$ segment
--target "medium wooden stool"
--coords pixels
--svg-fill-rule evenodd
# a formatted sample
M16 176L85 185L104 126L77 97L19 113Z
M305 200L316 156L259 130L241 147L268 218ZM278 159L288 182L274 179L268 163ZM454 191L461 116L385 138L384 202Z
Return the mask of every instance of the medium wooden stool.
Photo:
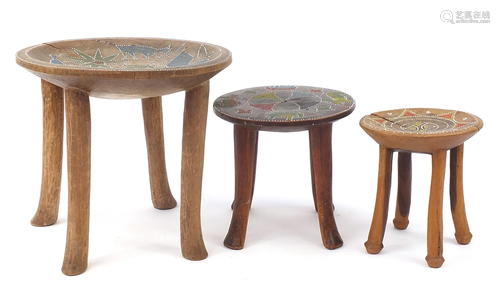
M450 197L452 214L456 232L455 236L458 243L463 244L468 244L472 237L468 225L465 210L463 191L463 158L464 142L470 138L482 128L483 124L482 120L476 116L464 112L448 110L421 108L417 109L403 109L379 112L365 116L360 120L360 125L380 146L379 172L376 203L371 227L368 240L365 244L367 251L372 254L378 254L383 248L382 243L387 222L389 198L391 185L392 159L393 152L398 152L398 192L395 218L393 222L395 227L399 229L407 229L411 195L411 153L425 153L432 154L432 174L428 218L427 241L427 254L426 261L430 267L437 268L443 264L443 233L442 214L445 167L447 150L450 150Z
M251 205L255 180L258 140L258 131L292 132L305 130L309 130L310 156L314 203L318 212L321 234L324 246L329 249L339 248L343 243L336 226L333 214L332 191L332 153L331 149L332 127L333 122L349 115L355 109L355 102L352 97L342 92L323 88L290 86L269 86L252 88L233 92L220 97L214 103L214 111L219 117L234 124L235 172L235 198L233 204L233 214L229 231L224 242L225 246L232 249L242 249L244 246L249 213Z
M203 170L205 135L209 90L209 80L231 63L231 54L226 48L204 43L166 39L144 38L102 38L52 42L29 47L18 52L16 56L17 63L42 79L42 93L44 105L43 171L40 204L31 224L44 227L57 221L62 167L64 107L66 114L69 201L66 250L62 270L65 275L76 275L86 271L88 258L89 230L91 129L89 96L114 99L142 99L142 105L148 155L152 199L155 208L168 209L177 205L168 185L165 163L161 96L186 90L182 147L181 192L181 244L183 257L192 260L200 260L208 257L201 233L200 210L201 188Z

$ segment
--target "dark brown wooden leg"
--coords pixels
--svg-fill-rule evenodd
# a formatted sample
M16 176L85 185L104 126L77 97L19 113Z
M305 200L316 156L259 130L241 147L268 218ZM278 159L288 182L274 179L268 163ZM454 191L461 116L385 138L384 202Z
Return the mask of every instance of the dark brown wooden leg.
M380 146L379 161L379 166L378 181L376 202L371 226L367 242L365 242L365 247L368 253L373 254L379 253L383 247L383 239L385 232L387 222L391 182L393 151L393 150Z
M446 150L440 150L432 154L432 171L431 188L429 204L427 237L427 255L426 260L429 266L435 268L440 268L444 261L442 254L443 252L443 227L442 214L443 198L444 180L446 165Z
M411 200L411 193L412 171L411 153L398 152L398 191L395 217L393 221L394 226L398 229L406 229L409 223L409 215Z
M69 200L66 247L62 271L65 275L77 275L82 273L86 270L87 266L89 239L89 217L90 195L90 177L91 137L91 128L89 95L82 91L70 89L66 89L65 93L67 125L68 190L69 196Z
M317 199L315 179L314 162L312 154L312 150L310 148L310 165L312 189L314 205L316 211L318 211L317 204ZM312 148L312 143L311 134L309 134L309 147ZM335 209L335 207L332 202L332 208Z
M309 134L310 162L311 180L312 186L312 190L314 205L316 211L318 211L317 202L316 184L315 179L314 163L312 147L312 145L313 147L311 134Z
M43 162L41 191L39 203L37 211L30 223L34 226L48 226L53 224L57 221L58 215L60 195L62 169L63 147L64 115L64 93L63 89L48 82L42 80L43 114Z
M201 208L201 196L204 160L205 139L209 94L209 81L187 91L185 99L182 150L181 189L181 243L182 253L185 258L191 260L202 260L206 258L208 254L203 241L200 212Z
M142 99L142 107L148 155L148 158L151 193L154 207L158 209L170 209L175 207L177 203L172 195L168 181L166 168L163 127L162 101L161 97L154 97Z
M256 134L255 138L255 142L253 142L255 147L251 149L254 150L254 151L253 170L252 178L253 180L251 192L251 199L253 200L254 191L255 179L257 164L257 160L258 142L258 134ZM234 209L234 200L233 203L231 205L231 209ZM236 156L236 152L235 150L235 154ZM234 130L236 130L235 128ZM236 164L238 164L237 162Z
M450 150L450 199L452 215L456 232L455 235L456 239L459 244L468 244L472 238L468 224L465 208L463 185L463 164L464 144L462 144Z
M325 247L329 249L334 249L342 246L343 242L337 228L333 214L332 203L332 152L331 148L332 130L332 124L315 127L309 130L311 147L310 150L313 161L314 183L315 184L316 202L322 239Z
M257 167L257 162L258 144L258 133L255 137L254 147L253 151L254 150L253 168L252 179L252 188L251 201L253 201L255 184L256 171Z
M244 248L247 227L249 214L253 197L253 192L255 181L255 173L258 143L258 131L235 125L234 130L235 171L235 198L233 204L233 214L229 230L224 241L224 245L228 248L238 250Z

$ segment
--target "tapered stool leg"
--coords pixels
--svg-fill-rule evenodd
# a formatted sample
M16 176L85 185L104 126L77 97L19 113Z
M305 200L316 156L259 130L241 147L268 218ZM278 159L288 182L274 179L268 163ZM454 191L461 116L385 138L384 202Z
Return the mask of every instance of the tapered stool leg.
M37 211L30 223L34 226L46 226L54 224L57 220L58 216L61 183L62 169L63 147L64 115L64 93L63 89L42 79L43 115L43 159L42 180L39 204Z
M91 129L89 95L82 91L70 89L65 89L67 125L68 189L69 198L68 203L67 240L62 272L67 275L77 275L83 273L87 267L89 234L90 181Z
M148 155L149 172L152 200L154 207L158 209L170 209L175 207L177 203L172 195L169 185L167 175L165 157L163 126L162 101L161 97L154 97L152 98L146 98L142 99L142 107Z
M183 125L182 152L181 187L181 243L182 253L185 258L191 260L202 260L206 258L208 254L203 241L201 226L201 197L204 157L206 127L209 95L209 81L187 91L186 92Z
M466 215L463 188L463 165L464 143L450 150L450 199L452 215L456 232L455 235L456 239L459 244L468 244L472 238L468 224Z
M251 196L250 205L251 207L251 202L253 199L255 183L255 178L257 165L258 139L258 130L257 133L254 137L251 138L255 138L255 141L251 141L254 146L254 148L249 149L254 151L253 156L254 156L253 163L253 171L252 176L251 174L253 181L252 180ZM234 209L234 201L235 203L234 199L231 205L231 209ZM238 133L234 132L235 137L234 138L236 139L236 134ZM235 147L235 155L237 154L236 149ZM234 128L235 132L238 128ZM236 140L235 142L236 145Z
M314 163L314 159L312 154L312 150L310 150L310 163L311 179L313 198L315 210L318 211L317 202L316 185L315 176ZM312 141L311 134L309 134L309 145L311 149L312 147ZM333 202L332 203L332 209L335 209Z
M393 221L394 226L398 229L406 229L409 223L409 215L411 200L411 192L412 172L411 153L399 152L398 155L398 188L395 217Z
M329 249L334 249L342 246L343 242L337 228L333 213L332 202L332 152L331 148L332 130L332 123L315 127L309 130L311 144L310 148L312 159L315 184L316 202L318 213L321 234L324 246Z
M440 150L432 154L432 169L431 188L429 204L427 237L427 255L426 260L429 266L435 268L440 268L444 261L442 254L443 252L443 225L442 216L443 198L444 180L446 164L446 150Z
M312 144L312 139L311 134L309 134L310 160L311 181L312 186L312 190L314 205L316 211L318 211L317 202L316 183L315 179L314 162L313 154L311 149L313 145Z
M391 182L393 151L393 150L380 146L379 157L379 166L378 181L376 202L371 226L367 242L365 242L365 247L368 253L373 254L379 253L383 247L383 239L385 232L387 222Z
M224 241L224 245L231 249L239 250L244 247L249 214L253 196L253 190L255 182L255 172L258 143L258 131L235 125L234 130L235 171L235 198L233 204L233 214L229 230Z

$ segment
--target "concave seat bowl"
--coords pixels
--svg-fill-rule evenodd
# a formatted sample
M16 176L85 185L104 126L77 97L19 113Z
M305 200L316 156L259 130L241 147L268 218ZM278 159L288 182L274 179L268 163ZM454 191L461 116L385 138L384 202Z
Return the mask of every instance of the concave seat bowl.
M41 78L62 88L76 88L88 92L92 97L111 98L134 98L155 97L169 94L195 87L208 80L231 63L231 54L227 49L210 44L198 42L178 40L149 38L99 38L50 42L26 48L18 52L16 56L17 63Z
M481 119L471 114L459 111L438 109L418 108L402 109L378 112L367 115L361 119L360 124L363 130L379 144L386 148L391 148L397 151L405 151L425 153L432 153L438 150L448 150L457 146L463 143L470 138L482 128L483 124Z

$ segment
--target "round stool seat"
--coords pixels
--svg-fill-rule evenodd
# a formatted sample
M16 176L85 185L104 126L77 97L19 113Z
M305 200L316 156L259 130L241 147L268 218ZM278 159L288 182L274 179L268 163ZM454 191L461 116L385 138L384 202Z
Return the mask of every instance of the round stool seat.
M426 153L431 153L437 150L448 150L461 144L471 137L481 129L483 125L482 121L479 117L465 112L451 110L420 108L414 108L410 109L402 109L377 112L363 117L360 122L360 126L378 143L383 147L390 148L401 151L406 151Z
M352 113L355 107L355 101L350 95L336 90L304 86L266 86L246 89L228 93L218 98L214 103L214 112L220 117L234 124L258 127L259 130L274 131L296 131L305 130L316 124L323 124L336 121Z
M163 96L195 87L211 78L231 63L231 52L223 47L201 42L155 38L101 38L97 39L82 39L51 42L33 46L23 49L16 54L16 63L43 79L62 88L76 88L88 92L94 97L117 99L130 98L142 98Z

